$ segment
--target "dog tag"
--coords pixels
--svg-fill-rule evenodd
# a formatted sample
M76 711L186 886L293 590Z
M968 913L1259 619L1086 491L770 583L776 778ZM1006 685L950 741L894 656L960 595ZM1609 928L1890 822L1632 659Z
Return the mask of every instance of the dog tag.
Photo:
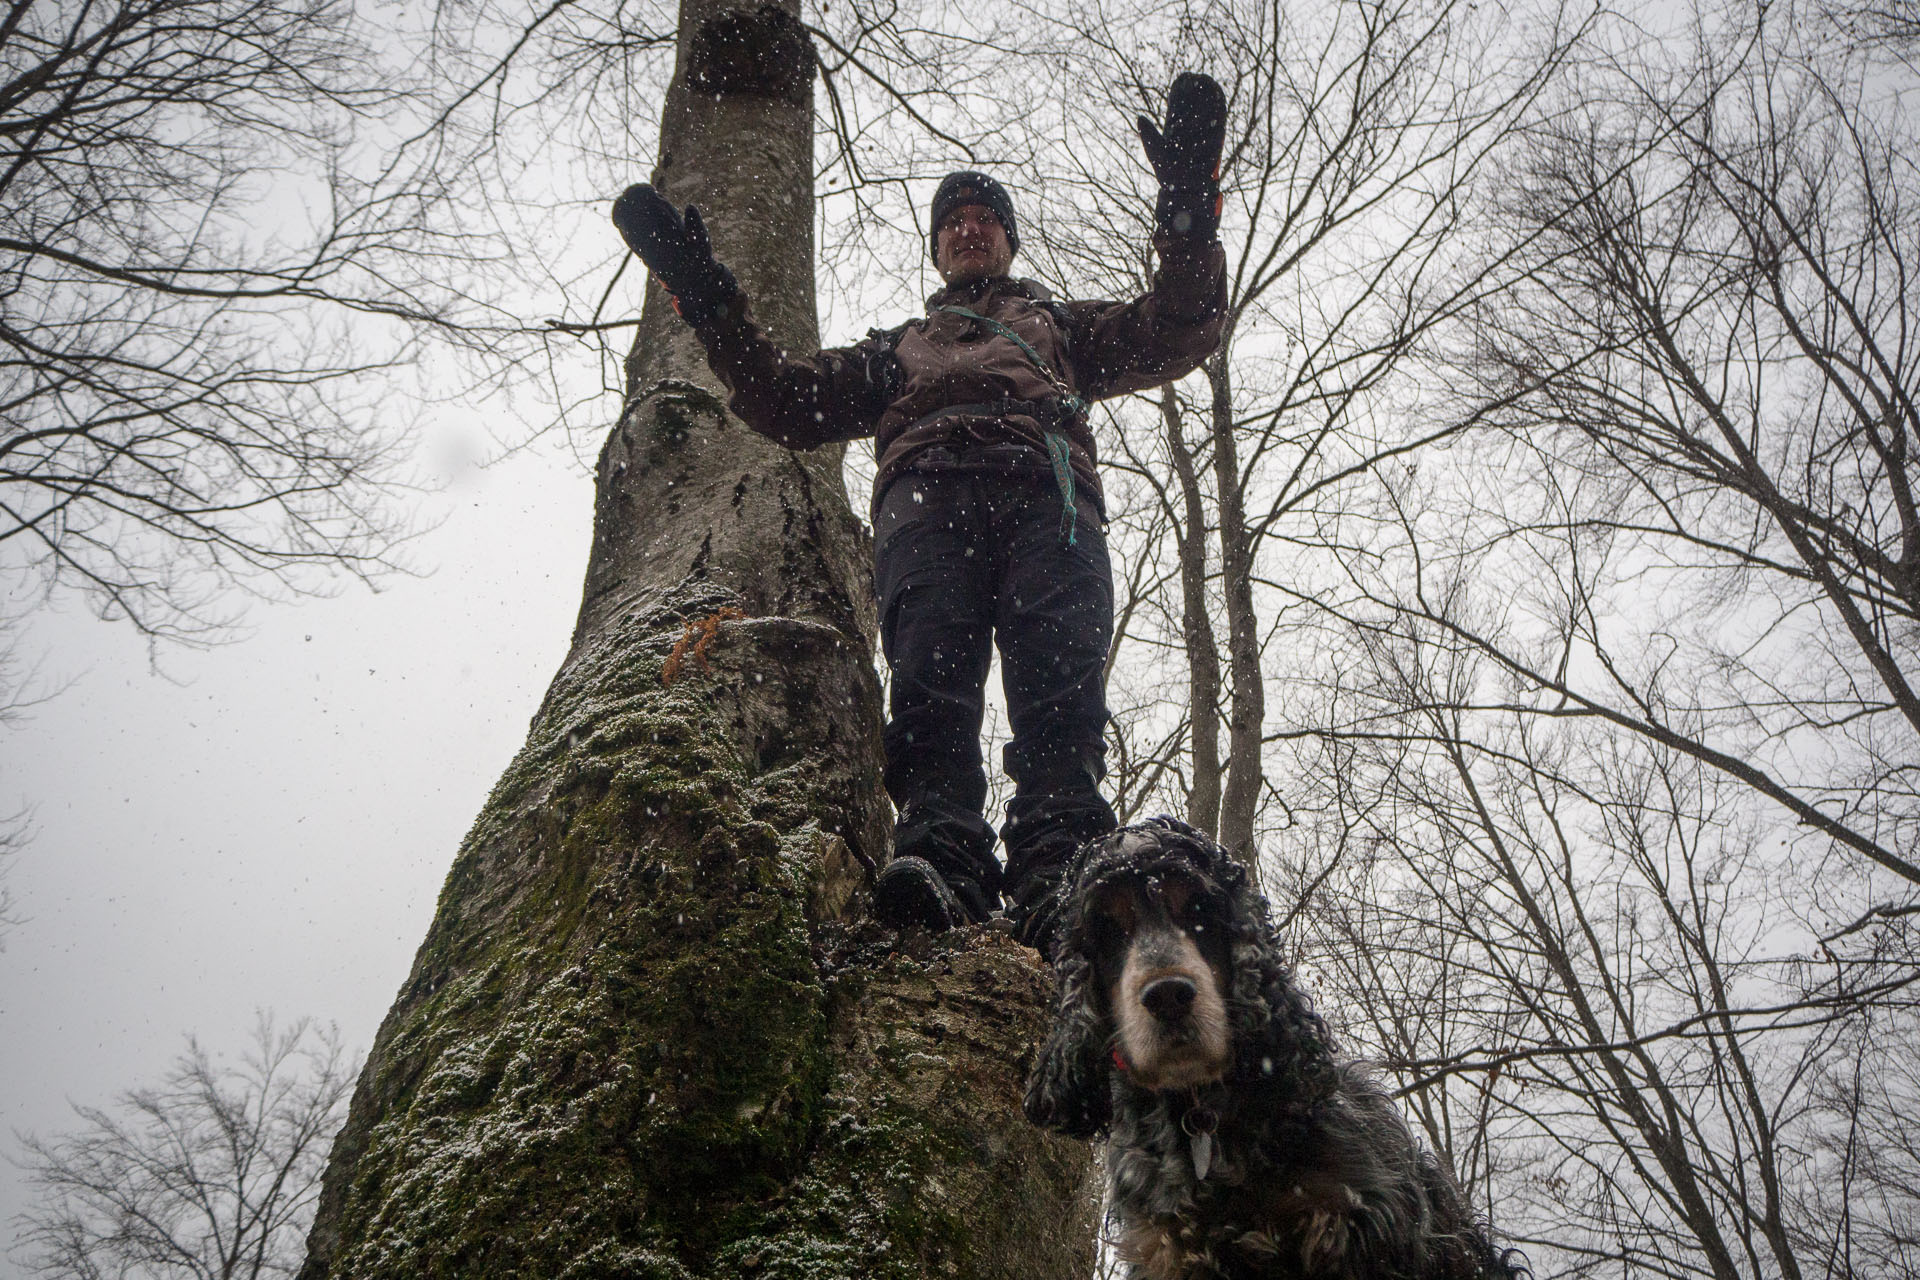
M1211 1132L1198 1132L1190 1135L1190 1151L1196 1178L1203 1181L1207 1178L1211 1165L1213 1153L1213 1141Z

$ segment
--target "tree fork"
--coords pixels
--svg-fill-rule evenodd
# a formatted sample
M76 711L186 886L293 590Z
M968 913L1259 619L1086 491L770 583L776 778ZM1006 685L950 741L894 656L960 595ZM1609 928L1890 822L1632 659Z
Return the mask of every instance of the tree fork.
M847 505L837 451L789 454L731 419L695 341L651 284L628 371L628 401L599 461L593 543L574 642L528 733L456 856L427 937L374 1045L328 1169L301 1279L464 1276L672 1280L970 1277L1062 1280L1091 1273L1089 1151L1028 1127L1017 1112L1023 1064L1047 1017L1047 982L1031 954L1000 935L966 930L901 954L851 910L888 841L866 533ZM701 204L717 245L774 335L796 349L818 342L812 266L811 46L793 8L685 1L654 182L671 200ZM712 640L665 681L662 669L691 621Z

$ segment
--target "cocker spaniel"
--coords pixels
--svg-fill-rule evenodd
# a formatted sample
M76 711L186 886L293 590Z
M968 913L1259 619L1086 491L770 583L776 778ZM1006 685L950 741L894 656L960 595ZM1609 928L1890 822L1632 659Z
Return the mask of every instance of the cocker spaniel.
M1186 824L1160 817L1081 848L1062 883L1054 962L1060 990L1055 1021L1027 1085L1024 1110L1031 1121L1082 1138L1105 1133L1117 1247L1136 1280L1273 1280L1284 1277L1348 1280L1476 1280L1529 1275L1516 1251L1497 1252L1443 1165L1416 1140L1394 1103L1364 1065L1337 1052L1325 1023L1289 977L1264 900L1226 850Z

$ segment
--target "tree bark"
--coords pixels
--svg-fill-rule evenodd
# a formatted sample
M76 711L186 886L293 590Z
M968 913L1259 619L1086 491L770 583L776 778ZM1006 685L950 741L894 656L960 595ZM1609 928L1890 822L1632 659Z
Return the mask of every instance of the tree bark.
M880 710L866 532L847 506L836 450L796 455L764 441L728 415L695 341L651 284L628 370L629 400L599 460L594 537L574 642L513 762L460 849L426 940L373 1048L327 1174L302 1279L488 1275L666 1280L1086 1276L1092 1267L1087 1148L1042 1135L1017 1115L1023 1065L1047 1015L1048 983L1034 955L1000 935L968 930L903 951L857 914L868 871L886 857L891 819L880 781ZM808 350L817 342L812 263L811 48L793 8L685 0L655 182L674 201L700 203L717 245L777 340Z

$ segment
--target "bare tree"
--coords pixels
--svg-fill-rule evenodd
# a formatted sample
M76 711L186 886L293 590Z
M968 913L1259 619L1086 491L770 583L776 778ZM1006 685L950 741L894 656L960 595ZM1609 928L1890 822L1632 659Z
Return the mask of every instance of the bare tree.
M443 134L408 136L439 102L460 102L463 88L395 61L381 32L344 0L50 0L0 10L0 570L48 589L76 589L100 612L157 639L206 643L233 622L233 593L312 589L339 572L366 577L382 571L407 523L389 501L404 476L405 423L379 406L424 331L456 336L480 319L478 302L455 287L498 247L449 204L458 174Z
M1353 636L1337 656L1349 678L1329 693L1317 769L1302 756L1301 806L1318 814L1287 860L1282 899L1301 903L1290 927L1350 1035L1392 1063L1427 1131L1548 1269L1588 1275L1695 1274L1732 1278L1829 1273L1841 1256L1878 1274L1911 1274L1914 1261L1899 1224L1910 1219L1910 1193L1884 1177L1905 1159L1897 1142L1881 1152L1861 1136L1901 1131L1896 1099L1908 1074L1917 969L1899 921L1865 920L1849 946L1834 925L1857 909L1860 886L1844 877L1808 876L1732 780L1683 752L1650 747L1583 719L1543 720L1504 702L1511 685L1492 662L1435 625L1386 625ZM1863 1071L1888 1087L1861 1089Z
M1906 71L1809 12L1702 10L1661 31L1608 25L1477 214L1498 288L1461 315L1453 364L1422 407L1436 419L1468 425L1451 446L1380 469L1312 559L1339 569L1312 599L1319 650L1288 685L1295 833L1282 898L1303 904L1292 921L1353 1034L1394 1060L1432 1138L1485 1183L1550 1268L1583 1275L1915 1275L1910 1111L1914 1037L1912 611L1912 277L1904 214L1915 196Z
M110 1109L75 1105L82 1127L63 1136L23 1138L28 1174L41 1202L20 1217L16 1257L31 1274L52 1277L193 1277L197 1280L246 1280L294 1274L313 1209L328 1145L342 1120L357 1065L343 1056L337 1031L301 1020L281 1028L263 1014L254 1027L250 1047L235 1064L224 1063L193 1038L159 1085L128 1091Z
M1207 367L1204 391L1172 393L1117 417L1106 447L1135 482L1120 498L1159 506L1179 565L1179 599L1139 613L1144 643L1185 648L1185 690L1163 704L1182 707L1186 764L1162 775L1182 782L1181 806L1193 821L1249 857L1263 811L1274 824L1264 747L1275 634L1294 595L1310 591L1294 569L1292 549L1341 519L1347 489L1366 485L1375 467L1450 435L1458 424L1420 421L1398 411L1416 382L1412 357L1445 322L1494 284L1490 273L1456 270L1473 230L1470 199L1558 70L1583 27L1554 6L1542 6L1519 34L1506 15L1468 4L1329 4L1303 8L1222 0L1202 7L1088 5L1065 18L1095 93L1066 108L1075 148L1056 162L1073 214L1054 218L1047 237L1060 271L1120 281L1139 274L1151 202L1124 127L1179 64L1207 65L1229 85L1233 110L1224 180L1229 196L1224 229L1232 270L1227 337ZM1142 726L1150 739L1166 736L1164 720Z
M1475 355L1510 476L1553 468L1538 500L1507 523L1500 555L1541 555L1563 581L1557 599L1536 601L1540 624L1500 637L1461 631L1547 704L1602 720L1725 771L1821 844L1847 849L1912 887L1920 882L1912 852L1920 838L1920 699L1914 688L1920 564L1914 321L1920 302L1906 225L1920 191L1910 117L1885 74L1821 24L1771 9L1753 21L1706 30L1680 65L1627 61L1592 78L1587 101L1539 133L1506 207L1525 246L1523 280L1475 319ZM1652 616L1630 623L1616 609L1629 592Z
M1122 527L1165 539L1125 553L1184 565L1183 584L1138 607L1115 676L1149 712L1127 729L1136 776L1170 743L1161 785L1199 813L1209 752L1180 750L1202 695L1196 665L1140 669L1225 623L1223 711L1247 682L1233 668L1227 549L1194 555L1190 496L1239 480L1245 510L1205 517L1260 535L1251 573L1263 746L1286 786L1264 796L1270 879L1306 968L1350 1039L1392 1063L1430 1140L1554 1273L1746 1276L1914 1272L1912 1146L1911 718L1902 711L1914 629L1906 596L1911 378L1909 71L1888 45L1775 7L1752 21L1703 10L1657 31L1613 20L1560 33L1549 14L1503 11L1572 77L1530 79L1517 61L1478 138L1413 175L1327 232L1290 194L1354 179L1356 158L1382 156L1386 132L1318 167L1230 169L1245 214L1273 208L1304 251L1238 323L1233 351L1205 392L1122 413L1107 441L1127 479L1109 490L1161 510ZM1445 87L1491 84L1488 45L1460 42L1432 79L1381 77L1382 99L1427 122L1477 119ZM1130 259L1054 229L1060 261L1136 271ZM1304 95L1308 133L1348 122L1340 95ZM1211 420L1225 390L1237 459L1225 469ZM1348 59L1280 59L1336 85ZM1092 210L1132 207L1082 176ZM1388 35L1375 73L1415 44ZM1353 14L1361 31L1390 20L1392 8Z

